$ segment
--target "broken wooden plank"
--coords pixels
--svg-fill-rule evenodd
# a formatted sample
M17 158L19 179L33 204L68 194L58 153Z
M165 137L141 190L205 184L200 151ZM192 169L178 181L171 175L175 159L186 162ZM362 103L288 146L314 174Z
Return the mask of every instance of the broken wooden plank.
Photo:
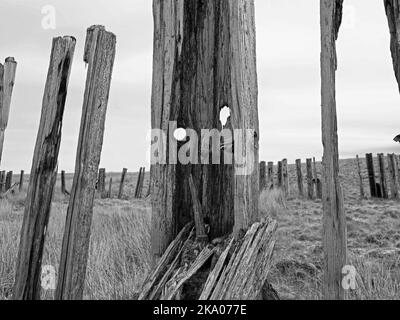
M55 296L57 300L81 300L83 296L89 247L90 231L93 213L93 204L95 193L95 189L101 154L106 116L113 66L115 57L116 39L115 35L106 31L103 26L88 27L84 53L84 60L88 65L87 77L77 151L75 171L68 208L61 254L58 283Z
M14 286L14 299L21 300L40 300L41 287L40 283L41 267L45 238L50 214L53 192L57 177L58 157L61 140L61 130L69 79L76 41L73 37L59 37L53 39L51 56L43 99L41 116L37 138L32 162L32 166L25 204L24 217L22 226L18 256L16 266L16 274Z

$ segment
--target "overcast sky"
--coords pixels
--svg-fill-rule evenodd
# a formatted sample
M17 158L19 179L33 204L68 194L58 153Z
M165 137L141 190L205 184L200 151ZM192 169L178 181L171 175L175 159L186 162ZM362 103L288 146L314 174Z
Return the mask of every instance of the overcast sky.
M0 60L13 55L18 62L17 76L3 153L2 168L6 170L30 170L39 121L43 92L48 68L52 36L71 35L78 39L64 116L62 142L59 160L60 169L73 171L74 167L86 72L82 57L87 26L100 23L117 35L117 51L107 115L106 128L101 165L111 171L118 171L124 167L134 171L147 164L148 141L146 137L150 127L150 109L153 25L151 0L0 0ZM319 0L256 0L260 128L261 126L260 158L267 161L274 161L286 158L293 163L295 159L322 155L320 120L319 21ZM391 140L400 132L400 99L392 68L389 46L389 33L382 0L346 0L345 16L338 43L339 70L337 76L337 93L340 148L341 157L350 157L368 152L400 152L400 147ZM46 30L42 29L42 8L46 5L53 5L56 10L56 30Z

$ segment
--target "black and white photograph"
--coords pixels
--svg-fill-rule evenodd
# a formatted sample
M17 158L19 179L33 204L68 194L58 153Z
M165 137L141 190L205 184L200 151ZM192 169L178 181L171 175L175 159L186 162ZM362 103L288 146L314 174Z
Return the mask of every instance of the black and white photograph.
M270 305L287 301L400 301L400 0L0 0L0 305L24 301L117 301L128 301L142 310L144 319L225 317L254 318L255 311L266 313Z

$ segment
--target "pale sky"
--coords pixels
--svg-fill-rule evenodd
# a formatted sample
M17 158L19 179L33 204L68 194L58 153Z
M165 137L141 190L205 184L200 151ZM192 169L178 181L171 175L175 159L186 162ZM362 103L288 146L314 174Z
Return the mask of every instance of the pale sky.
M152 0L0 0L0 60L4 61L7 56L14 56L18 62L17 74L8 127L6 133L2 164L3 170L30 170L40 116L42 99L49 61L51 43L53 36L68 35L78 38L64 116L62 142L59 159L59 169L73 171L74 167L86 74L85 65L82 58L87 26L100 23L117 35L117 51L107 115L105 136L101 164L109 171L120 171L124 166L135 172L141 166L147 166L148 150L149 143L146 139L150 126L150 109L153 29ZM260 144L260 160L276 161L287 157L291 163L296 159L322 155L320 120L320 79L319 62L320 46L319 23L319 0L256 0L257 52L259 88ZM391 140L400 132L400 98L393 72L389 46L389 33L382 0L346 0L344 24L340 32L338 44L337 102L339 129L339 146L341 157L347 158L368 152L400 152L400 147ZM53 5L56 10L56 30L46 30L42 28L42 8L46 5Z

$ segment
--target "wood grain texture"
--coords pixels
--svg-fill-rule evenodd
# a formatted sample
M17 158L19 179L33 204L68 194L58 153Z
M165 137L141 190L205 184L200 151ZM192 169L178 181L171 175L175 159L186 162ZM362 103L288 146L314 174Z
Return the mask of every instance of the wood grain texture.
M58 157L61 140L61 130L69 79L76 41L73 37L59 37L53 39L52 50L43 100L40 123L33 157L29 184L27 192L18 256L16 266L16 274L14 288L14 299L21 300L39 300L41 291L40 278L42 258L46 232L48 224L54 187L57 179Z
M322 137L324 150L323 157L322 183L323 197L323 237L324 259L323 298L331 300L340 300L345 299L346 295L341 283L342 281L342 270L347 262L347 245L346 222L343 199L343 194L339 179L339 160L337 126L336 97L335 81L337 65L336 42L342 18L342 10L343 0L320 0L321 49L321 97L322 119Z
M103 26L92 26L87 31L84 55L84 60L88 65L86 85L82 113L75 167L75 171L67 213L60 263L58 283L55 297L59 300L82 300L85 281L93 208L95 189L103 141L104 129L116 47L116 35L106 31Z
M201 203L206 216L210 221L210 237L215 238L231 232L235 222L237 231L246 226L258 216L259 173L258 162L258 144L257 81L255 63L255 36L253 0L214 1L180 0L153 0L154 28L153 76L152 99L152 129L160 129L169 136L174 133L168 122L174 121L178 127L193 129L200 137L202 129L222 129L219 117L220 109L227 105L231 110L231 116L226 127L230 129L247 129L254 130L255 142L253 146L244 146L244 153L254 155L249 164L254 169L248 176L238 175L242 168L224 162L220 165L196 164L183 165L176 162L177 155L174 151L174 145L183 145L172 138L170 143L163 145L167 158L167 163L153 164L151 168L152 194L152 251L155 258L159 258L182 227L186 225L193 217L193 209L188 180L190 173L199 187Z
M16 73L17 63L13 57L7 57L3 66L0 62L0 166L1 164L5 131L8 125L12 94L14 86Z

